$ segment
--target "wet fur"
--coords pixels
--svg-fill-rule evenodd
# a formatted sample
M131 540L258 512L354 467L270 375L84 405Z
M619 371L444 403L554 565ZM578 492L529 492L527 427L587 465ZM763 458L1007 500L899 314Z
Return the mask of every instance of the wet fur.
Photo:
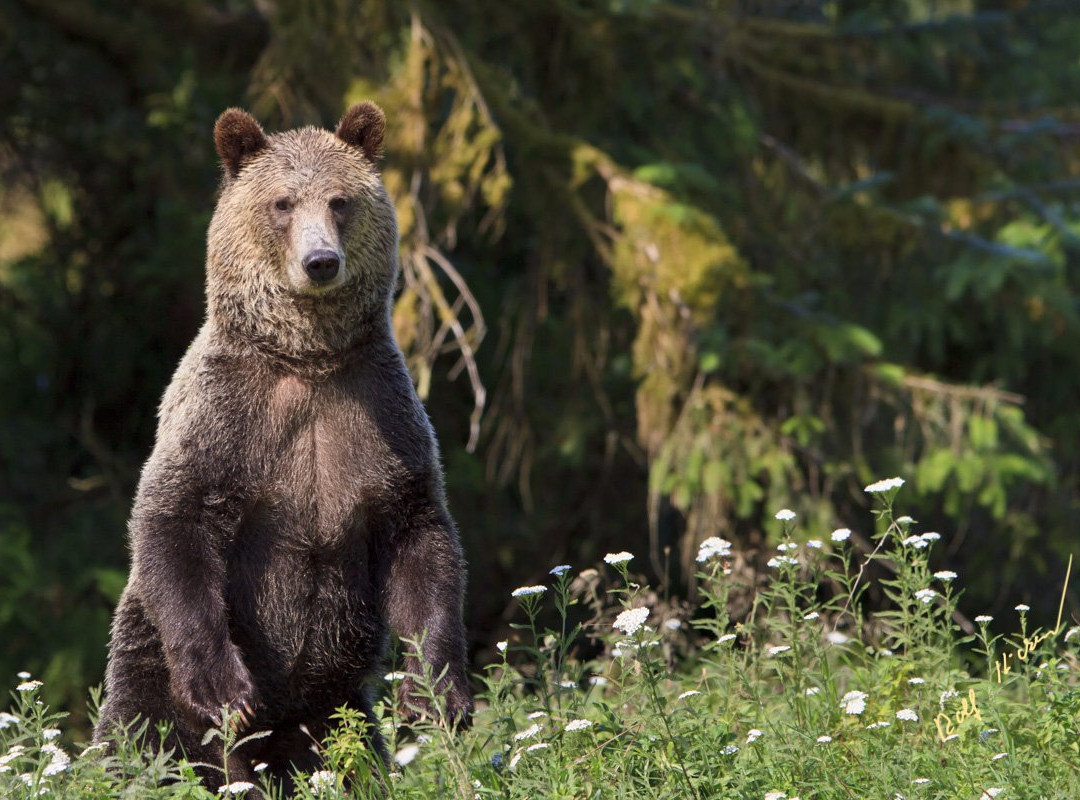
M142 719L171 723L171 742L193 759L221 766L220 743L199 744L221 705L254 710L248 729L274 731L236 755L229 780L256 780L250 766L262 760L282 779L292 767L310 771L320 764L310 745L326 731L328 716L344 703L370 711L363 683L381 668L389 633L416 639L426 632L424 656L436 674L448 665L444 686L451 714L467 719L471 706L466 684L462 619L464 560L446 504L434 434L391 333L389 304L396 277L397 232L394 212L371 159L381 147L383 115L367 103L343 117L340 137L312 127L268 136L243 112L229 111L220 119L215 139L225 170L223 189L209 232L207 266L208 318L180 365L162 400L156 444L143 471L129 526L134 565L113 622L104 709L95 735L105 739L114 726ZM347 273L343 285L327 292L297 292L286 276L291 258L288 220L274 214L273 199L285 192L313 205L338 192L351 200L347 212L326 217L340 235ZM420 705L410 683L406 681L403 700ZM205 771L209 788L222 776ZM414 653L405 669L420 669Z

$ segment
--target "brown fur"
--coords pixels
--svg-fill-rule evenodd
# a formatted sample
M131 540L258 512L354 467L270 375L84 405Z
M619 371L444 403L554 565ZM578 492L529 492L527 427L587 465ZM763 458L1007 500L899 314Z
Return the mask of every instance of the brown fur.
M266 760L272 773L284 779L292 766L311 771L319 765L301 725L318 737L334 709L346 703L370 711L362 683L381 667L388 631L405 638L426 636L423 656L436 674L448 667L443 686L451 714L464 721L472 710L465 677L462 601L465 562L446 506L435 438L390 331L390 302L396 275L397 228L393 209L373 165L384 123L381 111L366 103L347 112L339 127L346 139L312 127L266 136L251 117L235 109L224 112L214 131L226 178L208 234L206 323L183 359L162 401L155 449L145 465L130 522L133 568L114 620L104 705L96 736L140 717L172 723L173 739L191 759L221 766L221 753L199 742L223 705L245 713L250 729L274 732L246 747L230 766L230 780L254 780L251 763ZM310 248L341 255L340 274L318 285L304 273L303 260ZM402 698L422 708L408 680ZM411 653L405 669L419 671L418 653Z

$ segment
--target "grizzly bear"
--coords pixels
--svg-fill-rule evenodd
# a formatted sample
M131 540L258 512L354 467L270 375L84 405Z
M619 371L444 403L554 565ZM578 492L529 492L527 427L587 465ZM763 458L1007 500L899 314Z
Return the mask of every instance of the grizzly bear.
M155 446L144 467L129 524L132 570L113 621L104 703L95 736L106 741L116 726L143 720L170 724L167 746L179 747L189 760L213 766L201 773L212 790L221 783L221 742L201 743L227 707L239 728L271 734L252 741L229 758L228 779L256 782L255 763L286 782L291 771L319 769L317 746L335 709L345 704L371 714L367 685L383 659L389 633L424 644L407 650L405 671L433 670L452 720L466 723L472 710L466 675L462 606L465 566L455 527L447 510L435 437L391 331L390 310L397 274L398 235L394 210L376 169L386 124L381 109L365 102L347 111L334 133L310 127L267 136L253 117L236 108L222 113L213 133L225 176L207 238L207 318L163 395ZM409 678L402 682L399 700L415 714L433 713Z

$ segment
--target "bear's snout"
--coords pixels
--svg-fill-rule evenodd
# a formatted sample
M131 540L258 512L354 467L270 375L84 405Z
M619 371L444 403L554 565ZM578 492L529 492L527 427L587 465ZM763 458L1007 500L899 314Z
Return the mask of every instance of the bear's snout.
M302 259L302 265L310 279L316 283L326 283L337 276L340 266L340 258L335 252L325 249L319 249L309 253Z

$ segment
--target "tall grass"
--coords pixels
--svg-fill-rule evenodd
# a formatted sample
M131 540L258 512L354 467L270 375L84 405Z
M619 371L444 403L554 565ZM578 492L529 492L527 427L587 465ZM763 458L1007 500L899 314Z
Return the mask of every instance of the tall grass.
M793 513L778 511L787 538L760 576L721 538L701 545L696 608L665 602L635 577L630 553L610 554L601 569L554 568L548 584L518 589L521 616L511 640L498 645L499 659L485 667L473 727L457 733L441 715L404 730L388 701L376 705L377 722L394 756L385 766L367 738L365 720L343 709L339 727L324 745L325 771L298 780L296 798L763 798L1080 798L1080 699L1076 629L1059 620L1035 621L1018 605L1020 634L997 636L989 616L968 624L955 610L961 579L950 572L931 572L929 557L941 537L894 511L899 478L868 486L878 506L875 532L802 532ZM216 795L197 785L186 762L138 747L138 730L121 740L113 753L61 743L62 716L41 704L38 684L24 674L0 723L0 797L193 798L240 796L256 790L223 781ZM887 598L887 610L866 614L862 596L872 587ZM213 733L224 750L236 745L235 737L224 729ZM273 786L262 786L268 797L281 795ZM438 676L417 676L430 687Z

